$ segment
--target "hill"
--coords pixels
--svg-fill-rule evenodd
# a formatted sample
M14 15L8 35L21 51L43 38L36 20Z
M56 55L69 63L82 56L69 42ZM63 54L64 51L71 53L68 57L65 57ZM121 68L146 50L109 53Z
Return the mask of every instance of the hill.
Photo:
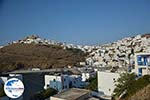
M55 68L58 67L66 67L69 65L73 66L74 65L78 65L78 63L85 60L85 53L82 51L78 49L64 49L60 46L56 45L49 45L30 43L31 44L19 43L13 43L0 49L0 72L16 70L17 69L27 69L35 67L37 67L41 69Z
M145 87L144 88L137 92L135 92L137 93L126 100L150 100L150 85L149 85Z
M150 75L145 75L141 77L136 77L136 74L132 73L123 73L119 76L121 77L117 80L115 86L117 87L114 90L113 97L115 98L112 100L150 100L149 96L150 97L149 93L150 93L149 89L150 87Z
M63 67L69 65L76 65L78 62L83 61L88 65L97 67L101 66L102 67L117 68L121 68L125 70L127 70L128 66L132 66L134 69L134 55L135 53L144 52L149 53L150 51L150 34L148 33L149 34L137 35L138 36L124 38L115 42L110 43L101 45L96 45L90 46L84 45L86 46L80 45L68 44L51 40L43 39L36 35L32 35L25 38L21 40L15 41L14 41L7 46L4 46L0 47L0 71L5 71L17 69L23 68L27 68L38 67L43 69L44 68ZM85 53L87 53L88 54L86 58L85 57Z

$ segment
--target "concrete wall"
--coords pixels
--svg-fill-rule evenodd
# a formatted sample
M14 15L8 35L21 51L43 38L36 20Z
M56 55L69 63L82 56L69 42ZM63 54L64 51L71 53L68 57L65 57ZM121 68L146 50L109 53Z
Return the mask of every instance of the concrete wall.
M119 74L117 73L103 72L98 71L98 91L103 94L103 93L108 96L111 96L115 87L114 85L115 83L113 82L119 78Z

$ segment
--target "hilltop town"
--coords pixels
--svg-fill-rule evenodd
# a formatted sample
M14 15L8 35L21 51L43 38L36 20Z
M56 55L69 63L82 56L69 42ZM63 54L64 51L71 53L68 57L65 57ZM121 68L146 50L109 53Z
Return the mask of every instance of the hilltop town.
M38 36L34 35L27 37L26 38L22 40L14 41L11 43L23 43L28 44L33 43L37 44L50 45L58 45L64 48L65 49L69 49L73 48L74 49L78 49L86 53L88 53L88 55L86 58L85 62L81 62L81 65L87 65L97 67L105 67L114 68L112 67L119 68L123 68L126 70L127 70L126 66L134 66L134 53L144 52L148 53L150 50L150 34L145 34L143 35L138 35L133 37L129 37L119 40L115 42L101 45L87 46L78 45L62 43L63 42L57 42L53 40L50 40L42 39Z

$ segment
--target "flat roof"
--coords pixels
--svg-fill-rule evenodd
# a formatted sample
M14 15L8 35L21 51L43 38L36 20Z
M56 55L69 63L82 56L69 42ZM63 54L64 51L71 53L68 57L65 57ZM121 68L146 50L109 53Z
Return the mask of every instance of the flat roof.
M69 89L65 91L59 93L53 96L54 97L68 100L74 100L80 97L89 93L90 93L90 91L85 89L74 88L70 88L72 89Z
M150 53L138 52L140 53L135 53L135 55L150 55Z
M56 72L61 73L66 71L66 74L68 70L69 71L73 73L74 74L78 75L79 73L76 69L70 68L52 68L54 69L50 69L36 70L17 70L9 72L5 72L2 74L24 74L37 73L55 73Z

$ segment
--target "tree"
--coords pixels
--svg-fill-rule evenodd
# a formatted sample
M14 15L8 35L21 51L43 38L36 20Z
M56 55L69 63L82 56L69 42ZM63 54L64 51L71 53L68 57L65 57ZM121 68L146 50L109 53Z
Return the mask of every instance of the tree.
M132 85L130 89L129 87L128 94L127 92L128 96L129 97L133 95L137 92L145 87L150 84L150 75L145 75L139 78L133 83L130 85Z
M125 100L129 98L137 92L144 88L145 87L150 84L150 75L145 75L141 77L136 77L136 75L132 73L131 74L129 73L125 73L121 74L119 79L117 80L115 85L116 87L114 90L113 98L114 97L121 98Z
M122 73L121 75L120 73L120 78L117 78L119 79L115 82L116 84L115 83L116 89L115 87L113 96L115 97L119 97L124 94L125 95L127 95L128 92L132 87L136 80L134 79L136 79L136 75L133 73L129 74L131 73Z
M87 89L94 91L97 91L97 85L98 87L97 82L97 75L94 77L89 79L88 82L90 83L86 86L86 90Z

